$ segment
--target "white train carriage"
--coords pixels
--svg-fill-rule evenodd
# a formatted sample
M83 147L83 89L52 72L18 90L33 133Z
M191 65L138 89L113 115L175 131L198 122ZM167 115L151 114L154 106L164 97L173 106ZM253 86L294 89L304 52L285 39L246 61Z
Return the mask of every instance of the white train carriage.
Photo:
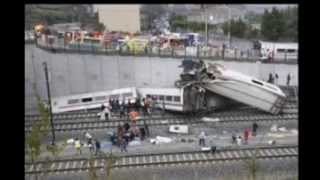
M165 105L165 109L168 110L178 111L180 112L184 111L183 102L183 88L139 88L138 91L140 98L145 98L148 96L152 97L152 98L154 102L154 107L162 109L163 107L163 102Z
M198 88L194 86L187 85L180 88L138 88L138 92L141 99L150 96L154 101L154 107L162 109L164 104L165 111L166 110L178 112L196 112L200 110L209 110L216 109L230 105L231 101L230 100L212 92L206 91L202 88ZM199 91L203 91L200 94Z
M211 91L220 95L234 100L260 109L271 113L276 114L280 112L283 105L285 101L285 95L280 88L274 85L243 74L232 70L228 69L222 65L216 63L214 64L209 64L207 71L210 76L211 73L211 76L203 82L203 87Z
M136 88L132 87L131 88L127 88L117 89L109 91L105 91L89 93L76 95L67 96L52 98L52 111L53 113L57 113L75 111L83 110L88 109L95 109L101 107L103 103L106 106L110 105L109 104L109 100L112 99L117 99L120 101L129 101L133 103L136 101L137 96L137 92Z

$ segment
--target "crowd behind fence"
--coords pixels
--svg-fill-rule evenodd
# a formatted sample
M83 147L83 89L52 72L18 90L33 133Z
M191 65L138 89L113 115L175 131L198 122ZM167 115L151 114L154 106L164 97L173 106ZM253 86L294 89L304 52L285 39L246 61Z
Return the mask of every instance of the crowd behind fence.
M237 49L225 49L218 47L207 47L199 46L177 47L163 48L159 46L155 45L148 45L144 48L139 50L134 49L130 49L126 46L114 45L108 47L104 47L100 44L86 43L67 43L62 39L56 39L49 41L45 41L41 39L38 39L34 41L38 47L55 52L85 53L89 53L111 55L143 56L163 57L167 57L182 58L188 56L194 57L202 59L223 60L246 61L261 61L258 50L252 49L243 50ZM279 57L271 60L263 60L264 62L277 63L288 63L297 64L297 58L290 58L285 54L283 58Z

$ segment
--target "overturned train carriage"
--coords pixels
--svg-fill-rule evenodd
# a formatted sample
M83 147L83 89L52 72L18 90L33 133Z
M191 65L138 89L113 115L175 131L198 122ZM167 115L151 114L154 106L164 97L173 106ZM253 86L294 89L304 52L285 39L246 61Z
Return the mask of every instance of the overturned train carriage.
M185 86L177 88L138 88L140 99L148 96L152 97L154 103L154 107L171 111L187 113L190 112L209 111L222 108L227 106L233 104L234 102L217 94L213 93L209 91L206 91L202 88L197 86L185 85Z
M193 79L189 82L194 86L196 85L206 89L206 90L211 92L244 104L251 106L256 107L264 111L269 112L273 114L277 114L281 111L283 106L285 102L286 97L280 88L272 84L262 81L250 76L245 75L227 68L220 64L215 63L206 65L206 64L200 61L201 66L195 69L191 69L197 73L192 73ZM179 85L184 84L180 80ZM185 70L183 73L186 74ZM185 79L183 82L186 83Z

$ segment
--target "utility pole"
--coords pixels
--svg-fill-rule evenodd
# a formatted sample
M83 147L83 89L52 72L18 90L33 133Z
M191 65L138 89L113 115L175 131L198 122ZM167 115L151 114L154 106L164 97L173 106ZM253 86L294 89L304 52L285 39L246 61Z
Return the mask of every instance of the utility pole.
M201 8L204 12L205 24L205 42L207 47L208 44L208 19L206 9L204 4L201 4Z
M49 116L51 125L52 137L52 145L55 145L55 136L54 127L52 113L51 101L50 88L49 84L48 75L47 63L45 62L43 62L44 69L45 73L46 82L47 90L48 97L49 109Z
M231 13L229 5L228 7L228 34L229 48L231 47Z

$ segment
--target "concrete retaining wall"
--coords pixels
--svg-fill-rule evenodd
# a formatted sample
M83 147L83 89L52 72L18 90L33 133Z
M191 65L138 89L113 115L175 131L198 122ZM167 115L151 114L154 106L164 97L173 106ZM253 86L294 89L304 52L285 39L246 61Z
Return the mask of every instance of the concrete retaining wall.
M25 89L26 111L35 110L35 103L34 92L32 87L35 82L37 90L41 97L46 98L46 87L42 62L47 62L49 67L51 92L53 97L60 96L119 88L131 86L140 87L172 87L175 80L177 80L182 69L178 67L183 59L152 57L113 56L85 54L73 54L51 53L35 47L34 45L25 45ZM292 85L298 85L298 65L276 64L263 64L244 62L236 62L214 61L226 65L226 66L255 77L266 80L269 73L276 73L280 76L279 83L284 85L286 81L286 76L289 72L293 74Z

